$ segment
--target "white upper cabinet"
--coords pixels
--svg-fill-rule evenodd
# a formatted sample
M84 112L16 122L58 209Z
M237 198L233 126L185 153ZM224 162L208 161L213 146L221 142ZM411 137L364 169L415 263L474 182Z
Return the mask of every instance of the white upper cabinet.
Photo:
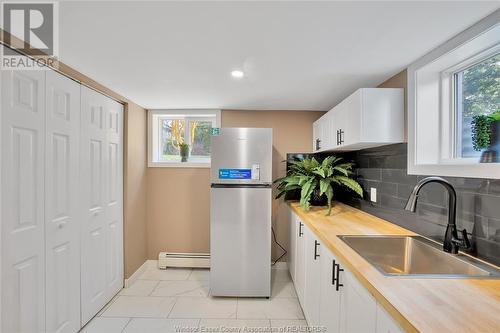
M332 151L340 151L357 150L372 147L404 142L404 94L403 89L395 88L362 88L352 94L319 119L313 125L313 152Z

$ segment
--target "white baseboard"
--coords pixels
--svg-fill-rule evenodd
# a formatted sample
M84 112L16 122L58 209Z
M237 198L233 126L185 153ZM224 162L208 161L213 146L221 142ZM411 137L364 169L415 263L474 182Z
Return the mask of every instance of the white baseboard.
M273 266L273 268L281 270L281 269L286 270L288 269L288 265L287 262L280 262L282 261L278 262Z
M141 274L152 267L157 267L157 260L146 260L129 278L124 280L124 287L127 288L131 286L138 278Z

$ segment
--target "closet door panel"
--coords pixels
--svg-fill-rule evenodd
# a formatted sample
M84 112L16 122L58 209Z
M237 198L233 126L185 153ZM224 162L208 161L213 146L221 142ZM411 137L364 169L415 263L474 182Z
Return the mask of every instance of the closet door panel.
M46 326L48 332L77 332L80 327L80 234L81 220L79 212L79 144L80 122L80 84L53 71L47 71L46 78L46 143L45 194L46 263Z
M82 86L82 144L81 183L83 198L84 221L82 231L82 324L84 324L96 314L123 286L123 230L122 195L123 171L122 144L123 110L121 104L115 102L105 96Z
M122 187L123 171L122 131L123 125L123 109L122 105L114 101L108 99L107 108L107 164L106 185L107 205L106 209L107 231L107 276L108 298L113 297L123 286L123 212L123 191Z
M1 170L2 184L1 241L2 289L1 310L2 326L0 331L9 332L43 331L45 327L45 291L44 200L44 119L45 115L44 94L45 71L17 71L2 71L1 108L2 161Z
M107 138L105 124L106 101L104 97L96 92L85 87L81 87L81 120L81 182L83 211L81 268L82 326L95 315L107 302L106 293L106 248L105 185L104 181L107 168L105 151L107 144Z

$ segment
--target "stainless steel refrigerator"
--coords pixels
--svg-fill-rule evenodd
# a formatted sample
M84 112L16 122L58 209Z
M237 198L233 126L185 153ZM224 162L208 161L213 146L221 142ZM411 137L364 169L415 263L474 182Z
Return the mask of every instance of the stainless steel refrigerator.
M211 190L210 237L211 259L210 282L211 296L256 297L269 297L271 292L271 213L272 191L272 129L264 128L221 128L219 135L212 135L211 148Z

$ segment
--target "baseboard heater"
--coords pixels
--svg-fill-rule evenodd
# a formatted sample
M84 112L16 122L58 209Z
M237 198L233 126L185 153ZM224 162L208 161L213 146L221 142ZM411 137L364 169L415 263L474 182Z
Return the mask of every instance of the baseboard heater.
M206 253L180 253L162 252L159 253L158 267L161 269L165 269L168 267L175 267L198 268L210 268L210 254Z

